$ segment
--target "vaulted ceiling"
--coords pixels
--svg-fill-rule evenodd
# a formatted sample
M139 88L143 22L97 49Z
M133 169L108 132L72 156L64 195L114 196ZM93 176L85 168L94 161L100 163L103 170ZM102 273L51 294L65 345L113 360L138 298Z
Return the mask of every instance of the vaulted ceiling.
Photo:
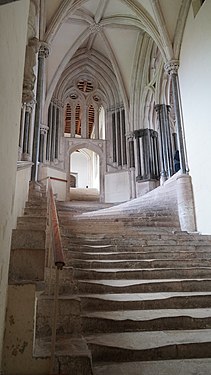
M42 14L46 14L41 26L42 39L50 44L51 52L47 62L47 90L46 95L48 104L64 72L69 68L69 72L74 71L75 76L84 72L89 72L92 77L96 71L95 79L100 80L100 71L102 66L102 83L104 78L108 82L106 74L111 76L111 80L115 80L122 99L125 105L129 104L132 84L134 87L134 75L137 70L137 62L140 55L145 34L159 49L163 62L179 58L181 40L186 18L192 0L46 0L42 3ZM75 56L81 56L81 64L79 64L80 58ZM70 64L75 60L75 65Z

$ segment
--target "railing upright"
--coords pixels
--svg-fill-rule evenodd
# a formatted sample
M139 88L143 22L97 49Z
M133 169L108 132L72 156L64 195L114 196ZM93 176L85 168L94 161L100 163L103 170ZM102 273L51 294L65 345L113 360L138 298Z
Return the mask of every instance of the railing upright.
M60 232L56 206L53 193L51 182L49 177L48 182L48 236L48 250L47 254L46 265L49 270L49 294L51 294L52 281L53 267L55 270L54 297L53 301L52 318L52 325L51 348L50 374L54 374L55 368L55 359L56 337L57 320L58 312L59 284L59 280L60 272L63 268L65 264Z

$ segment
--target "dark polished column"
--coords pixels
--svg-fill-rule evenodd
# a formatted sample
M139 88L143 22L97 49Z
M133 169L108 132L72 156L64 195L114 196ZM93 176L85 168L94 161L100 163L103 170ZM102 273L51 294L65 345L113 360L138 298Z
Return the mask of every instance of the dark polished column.
M40 132L40 127L42 108L43 101L44 87L44 73L45 75L44 62L45 58L48 57L49 53L49 49L47 45L43 43L42 42L38 55L38 67L37 84L36 105L35 113L34 132L33 144L32 157L33 166L32 167L32 181L37 181L38 163L39 154Z
M179 61L177 60L173 60L168 62L165 64L165 69L171 77L172 88L173 98L174 107L176 120L178 143L180 158L180 164L181 170L183 174L187 174L189 171L187 160L186 147L184 129L182 112L181 101L178 75Z
M172 176L173 172L173 154L171 136L170 127L169 116L170 108L172 108L168 105L163 104L159 104L155 106L155 109L158 115L158 120L160 131L160 148L161 170L161 176L164 180L165 179Z
M172 106L167 105L163 105L164 119L166 135L167 151L167 161L168 173L168 177L170 177L173 175L174 171L173 158L174 152L172 145L172 139L170 126L169 115L171 107Z
M30 120L31 114L31 108L27 103L26 107L25 116L24 131L23 148L23 154L27 154L28 153L28 149L29 133Z
M53 110L53 106L52 101L49 106L48 113L48 131L47 136L46 153L46 160L50 162L51 152L51 146L52 130L52 118Z
M43 125L41 125L40 130L40 140L39 157L39 161L43 163L45 159L44 151L45 151L44 149L45 143L46 129Z
M119 167L122 166L122 144L121 129L120 114L120 110L118 110L117 113L117 130L116 128L117 132L117 162Z
M166 151L166 142L164 128L163 124L164 124L163 112L162 105L158 104L154 106L157 113L157 115L160 133L160 148L159 146L160 152L160 159L161 173L161 177L162 181L165 181L167 178L167 170Z
M131 132L127 134L128 147L129 157L129 162L130 180L130 198L133 199L136 197L136 187L135 168L135 161L134 142L134 134L135 133Z
M129 153L129 168L135 168L135 161L134 148L134 144L133 133L131 133L126 137L128 137L128 141Z
M114 111L112 114L112 133L113 149L113 163L116 163L117 161L117 156L116 139L116 116Z
M127 156L126 139L126 135L125 118L125 111L123 108L120 113L121 123L122 127L121 125L122 135L122 157L123 165L127 165Z

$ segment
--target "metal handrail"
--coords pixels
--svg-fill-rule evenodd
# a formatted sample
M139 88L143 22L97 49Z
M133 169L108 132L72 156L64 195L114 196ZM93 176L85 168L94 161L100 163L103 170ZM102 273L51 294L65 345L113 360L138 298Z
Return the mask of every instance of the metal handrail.
M50 179L50 177L48 181L49 202L49 209L51 210L50 214L52 225L52 231L54 246L53 245L54 251L54 263L57 268L62 269L65 264L64 257L63 249L62 247L60 231L56 207L53 191Z
M50 368L49 373L52 374L54 373L55 356L56 340L56 331L58 311L59 285L59 280L60 272L65 265L64 256L62 245L60 232L58 219L56 207L54 196L50 178L48 178L48 223L49 231L47 260L47 266L50 270L49 290L49 294L51 294L52 270L53 266L56 270L54 288L54 300L52 312L52 328L51 347L51 351Z
M46 180L50 180L48 179L62 182L65 182L66 184L67 180L65 179L64 179L56 177L50 176L46 176L48 177L45 177L41 179L38 181L39 183L45 181Z

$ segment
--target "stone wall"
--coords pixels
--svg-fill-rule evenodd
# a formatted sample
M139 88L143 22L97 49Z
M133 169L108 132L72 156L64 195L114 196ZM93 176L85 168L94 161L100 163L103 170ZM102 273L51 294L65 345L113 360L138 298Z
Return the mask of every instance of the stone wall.
M1 129L0 146L0 174L1 178L0 191L1 202L0 207L0 293L1 300L0 303L1 307L0 312L0 354L2 351L2 344L3 338L5 313L7 290L8 268L10 251L11 233L12 229L15 195L16 171L17 166L16 164L18 152L18 143L20 116L25 53L29 4L29 0L21 0L16 2L6 5L0 7L0 49L1 53L0 66L0 86L2 90L2 94L0 97L0 110L1 116L0 125Z

